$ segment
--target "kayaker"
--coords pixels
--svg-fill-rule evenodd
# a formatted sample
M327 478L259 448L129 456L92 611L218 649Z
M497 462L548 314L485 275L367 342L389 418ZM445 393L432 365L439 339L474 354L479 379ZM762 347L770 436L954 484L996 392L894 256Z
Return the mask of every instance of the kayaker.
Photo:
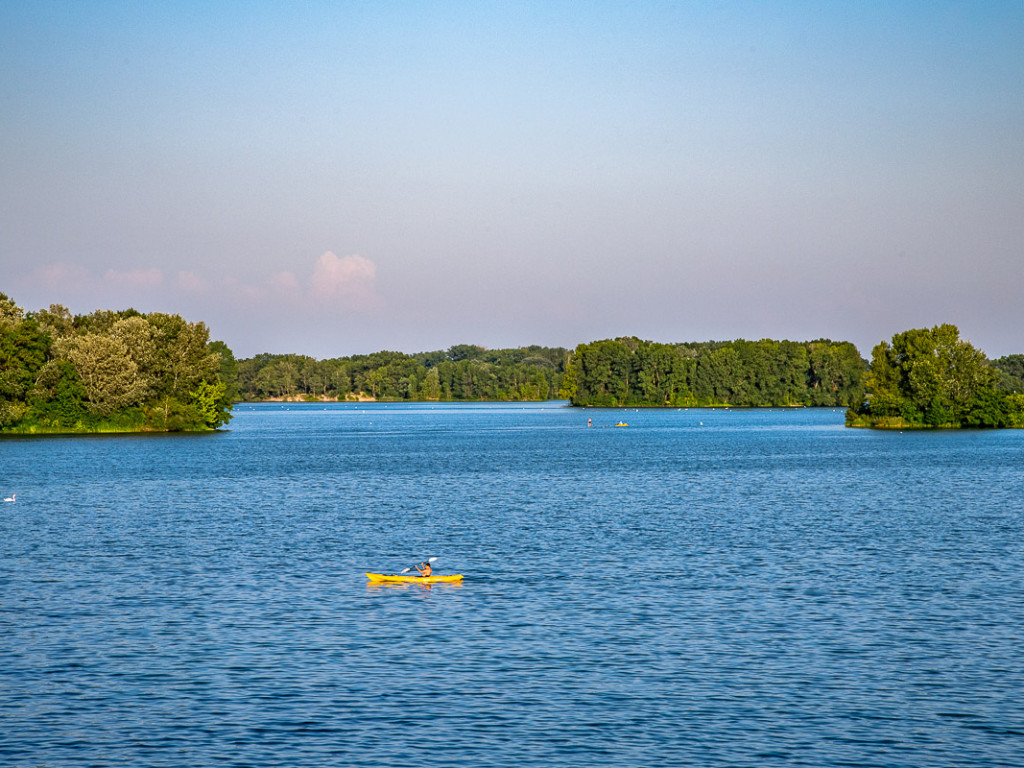
M431 576L432 570L430 563L422 563L418 566L416 568L419 573L421 577L427 577Z

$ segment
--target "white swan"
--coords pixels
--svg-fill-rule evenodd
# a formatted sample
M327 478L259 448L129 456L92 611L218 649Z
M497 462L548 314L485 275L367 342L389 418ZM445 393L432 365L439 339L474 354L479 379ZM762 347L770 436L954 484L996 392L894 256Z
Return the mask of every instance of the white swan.
M12 496L7 498L4 498L4 502L16 502L16 494L12 494Z

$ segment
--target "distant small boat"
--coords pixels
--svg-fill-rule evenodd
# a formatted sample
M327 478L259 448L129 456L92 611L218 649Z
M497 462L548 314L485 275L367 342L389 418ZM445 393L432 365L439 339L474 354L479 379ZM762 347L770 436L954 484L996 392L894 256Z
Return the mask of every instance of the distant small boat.
M626 423L621 421L614 426L619 427L626 427L629 425Z

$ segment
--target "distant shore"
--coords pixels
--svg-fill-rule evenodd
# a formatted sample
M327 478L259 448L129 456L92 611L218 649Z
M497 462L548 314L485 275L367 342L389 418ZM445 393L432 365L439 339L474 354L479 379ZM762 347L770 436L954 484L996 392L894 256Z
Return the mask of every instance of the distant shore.
M283 396L269 397L252 400L248 399L240 402L285 402L289 403L318 402L377 402L377 398L361 393L357 394L349 394L342 398L335 396L319 395L321 396L305 395Z

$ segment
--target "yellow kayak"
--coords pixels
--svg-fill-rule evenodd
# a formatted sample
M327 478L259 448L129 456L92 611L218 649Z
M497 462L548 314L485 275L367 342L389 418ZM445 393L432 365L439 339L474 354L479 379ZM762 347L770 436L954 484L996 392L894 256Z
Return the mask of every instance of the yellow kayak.
M461 582L463 578L463 574L449 575L439 575L423 576L398 574L392 575L372 573L367 572L366 575L370 582L407 583L432 584Z

